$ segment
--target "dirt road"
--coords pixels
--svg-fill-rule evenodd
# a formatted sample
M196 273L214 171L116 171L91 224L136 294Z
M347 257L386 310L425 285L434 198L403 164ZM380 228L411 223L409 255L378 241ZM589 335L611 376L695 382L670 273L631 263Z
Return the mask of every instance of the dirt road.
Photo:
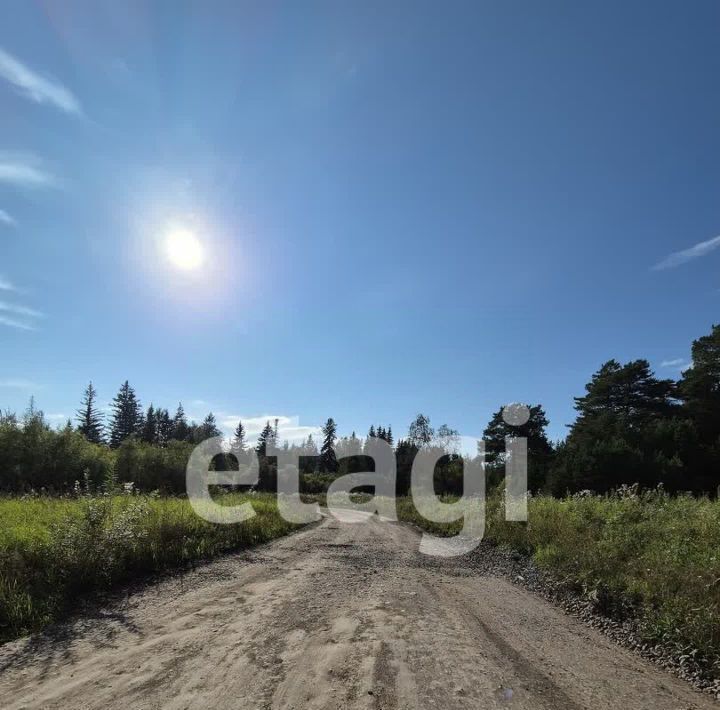
M656 709L717 708L716 704L540 599L502 579L466 573L462 559L441 560L418 555L418 534L407 526L370 519L354 525L328 518L319 525L248 553L231 556L192 572L152 585L92 617L60 628L49 637L22 640L0 648L0 708L119 708L123 710L205 708L485 708L504 707L554 710L588 708Z

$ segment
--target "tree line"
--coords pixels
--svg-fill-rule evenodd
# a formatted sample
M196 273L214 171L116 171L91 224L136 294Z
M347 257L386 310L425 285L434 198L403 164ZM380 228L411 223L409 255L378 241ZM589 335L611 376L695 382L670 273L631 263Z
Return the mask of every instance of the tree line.
M489 486L501 483L504 474L506 437L525 437L528 443L528 477L530 490L560 495L586 489L603 492L628 483L652 488L662 483L668 490L717 493L720 476L720 326L713 326L711 332L692 343L692 365L676 380L658 378L643 358L623 364L613 359L603 364L587 383L584 394L575 398L576 417L564 442L552 443L547 436L548 419L541 404L530 405L528 422L518 426L507 424L499 407L484 430L485 460ZM86 388L75 420L54 431L32 401L22 417L9 412L0 415L0 490L11 492L34 490L67 491L81 482L98 487L130 482L142 489L183 493L186 462L195 444L221 433L212 412L199 424L188 420L180 403L174 413L151 405L144 411L136 393L126 380L113 399L107 422L97 403L97 393L92 383ZM306 492L323 492L336 476L373 469L367 453L368 438L382 438L394 448L397 466L397 493L408 493L412 463L419 449L435 447L442 456L436 470L435 483L438 493L462 494L462 461L458 432L445 424L434 430L427 415L419 414L410 424L407 435L396 442L391 425L372 424L366 437L338 436L336 422L331 417L324 423L318 443L310 434L302 443L280 443L300 456L301 484ZM253 446L259 460L259 489L274 490L277 474L274 456L267 455L269 443L279 443L278 420L267 422ZM251 450L242 420L235 429L228 454L214 464L218 467L235 468Z

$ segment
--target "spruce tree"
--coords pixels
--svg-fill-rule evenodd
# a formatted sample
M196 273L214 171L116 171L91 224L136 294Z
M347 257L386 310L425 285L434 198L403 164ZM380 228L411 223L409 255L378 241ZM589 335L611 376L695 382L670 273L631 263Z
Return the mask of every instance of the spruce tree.
M190 433L187 420L182 403L179 403L172 423L172 438L179 441L186 441L190 440Z
M198 436L200 441L217 436L221 436L221 432L217 426L215 416L211 411L203 421L198 430Z
M234 433L231 445L232 451L237 456L243 456L246 452L245 429L241 421L239 421Z
M116 449L128 436L139 434L142 421L142 412L140 404L133 389L126 379L112 403L113 412L110 436L110 445Z
M141 437L143 441L152 444L157 443L157 427L156 412L152 403L151 403L147 410L144 420Z
M258 441L256 445L256 452L259 458L263 459L266 457L267 447L268 443L274 440L274 430L269 421L268 421L258 437Z
M156 443L161 446L166 446L168 442L172 437L173 429L173 422L170 418L169 413L167 409L158 409L156 412Z
M330 417L322 428L324 438L320 453L320 471L327 473L336 473L338 465L334 448L335 441L337 437L337 426L333 419Z
M81 408L77 411L78 431L83 434L88 441L98 444L102 443L103 439L103 421L101 413L96 409L96 401L97 393L91 381L85 391L81 404Z

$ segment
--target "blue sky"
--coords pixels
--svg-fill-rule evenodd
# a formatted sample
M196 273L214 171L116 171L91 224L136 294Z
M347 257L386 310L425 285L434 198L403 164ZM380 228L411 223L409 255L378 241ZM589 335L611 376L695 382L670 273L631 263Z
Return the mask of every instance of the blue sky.
M343 431L365 432L370 423L390 423L399 435L419 410L472 436L481 433L492 411L510 400L544 404L556 439L573 418L572 399L604 360L647 357L663 376L678 376L693 339L709 331L720 302L720 91L720 3L699 1L688 4L648 2L254 3L4 3L0 37L0 407L23 410L30 395L57 422L74 413L87 381L93 379L104 405L127 378L144 402L173 408L179 399L198 418L212 408L222 422L273 415L288 417L287 434L301 435L332 415ZM162 248L170 230L189 229L203 245L203 268L184 272L173 267Z

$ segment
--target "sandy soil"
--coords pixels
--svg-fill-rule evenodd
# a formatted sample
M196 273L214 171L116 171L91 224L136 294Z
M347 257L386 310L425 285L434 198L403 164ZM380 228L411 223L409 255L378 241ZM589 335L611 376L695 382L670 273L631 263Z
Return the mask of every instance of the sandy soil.
M82 619L57 627L47 634L0 647L0 708L120 708L127 710L202 708L527 708L551 710L589 708L655 709L718 708L716 703L535 596L501 578L475 575L459 560L432 559L418 554L419 533L406 526L371 519L353 523L327 518L321 524L248 553L230 556L196 570L149 586Z

